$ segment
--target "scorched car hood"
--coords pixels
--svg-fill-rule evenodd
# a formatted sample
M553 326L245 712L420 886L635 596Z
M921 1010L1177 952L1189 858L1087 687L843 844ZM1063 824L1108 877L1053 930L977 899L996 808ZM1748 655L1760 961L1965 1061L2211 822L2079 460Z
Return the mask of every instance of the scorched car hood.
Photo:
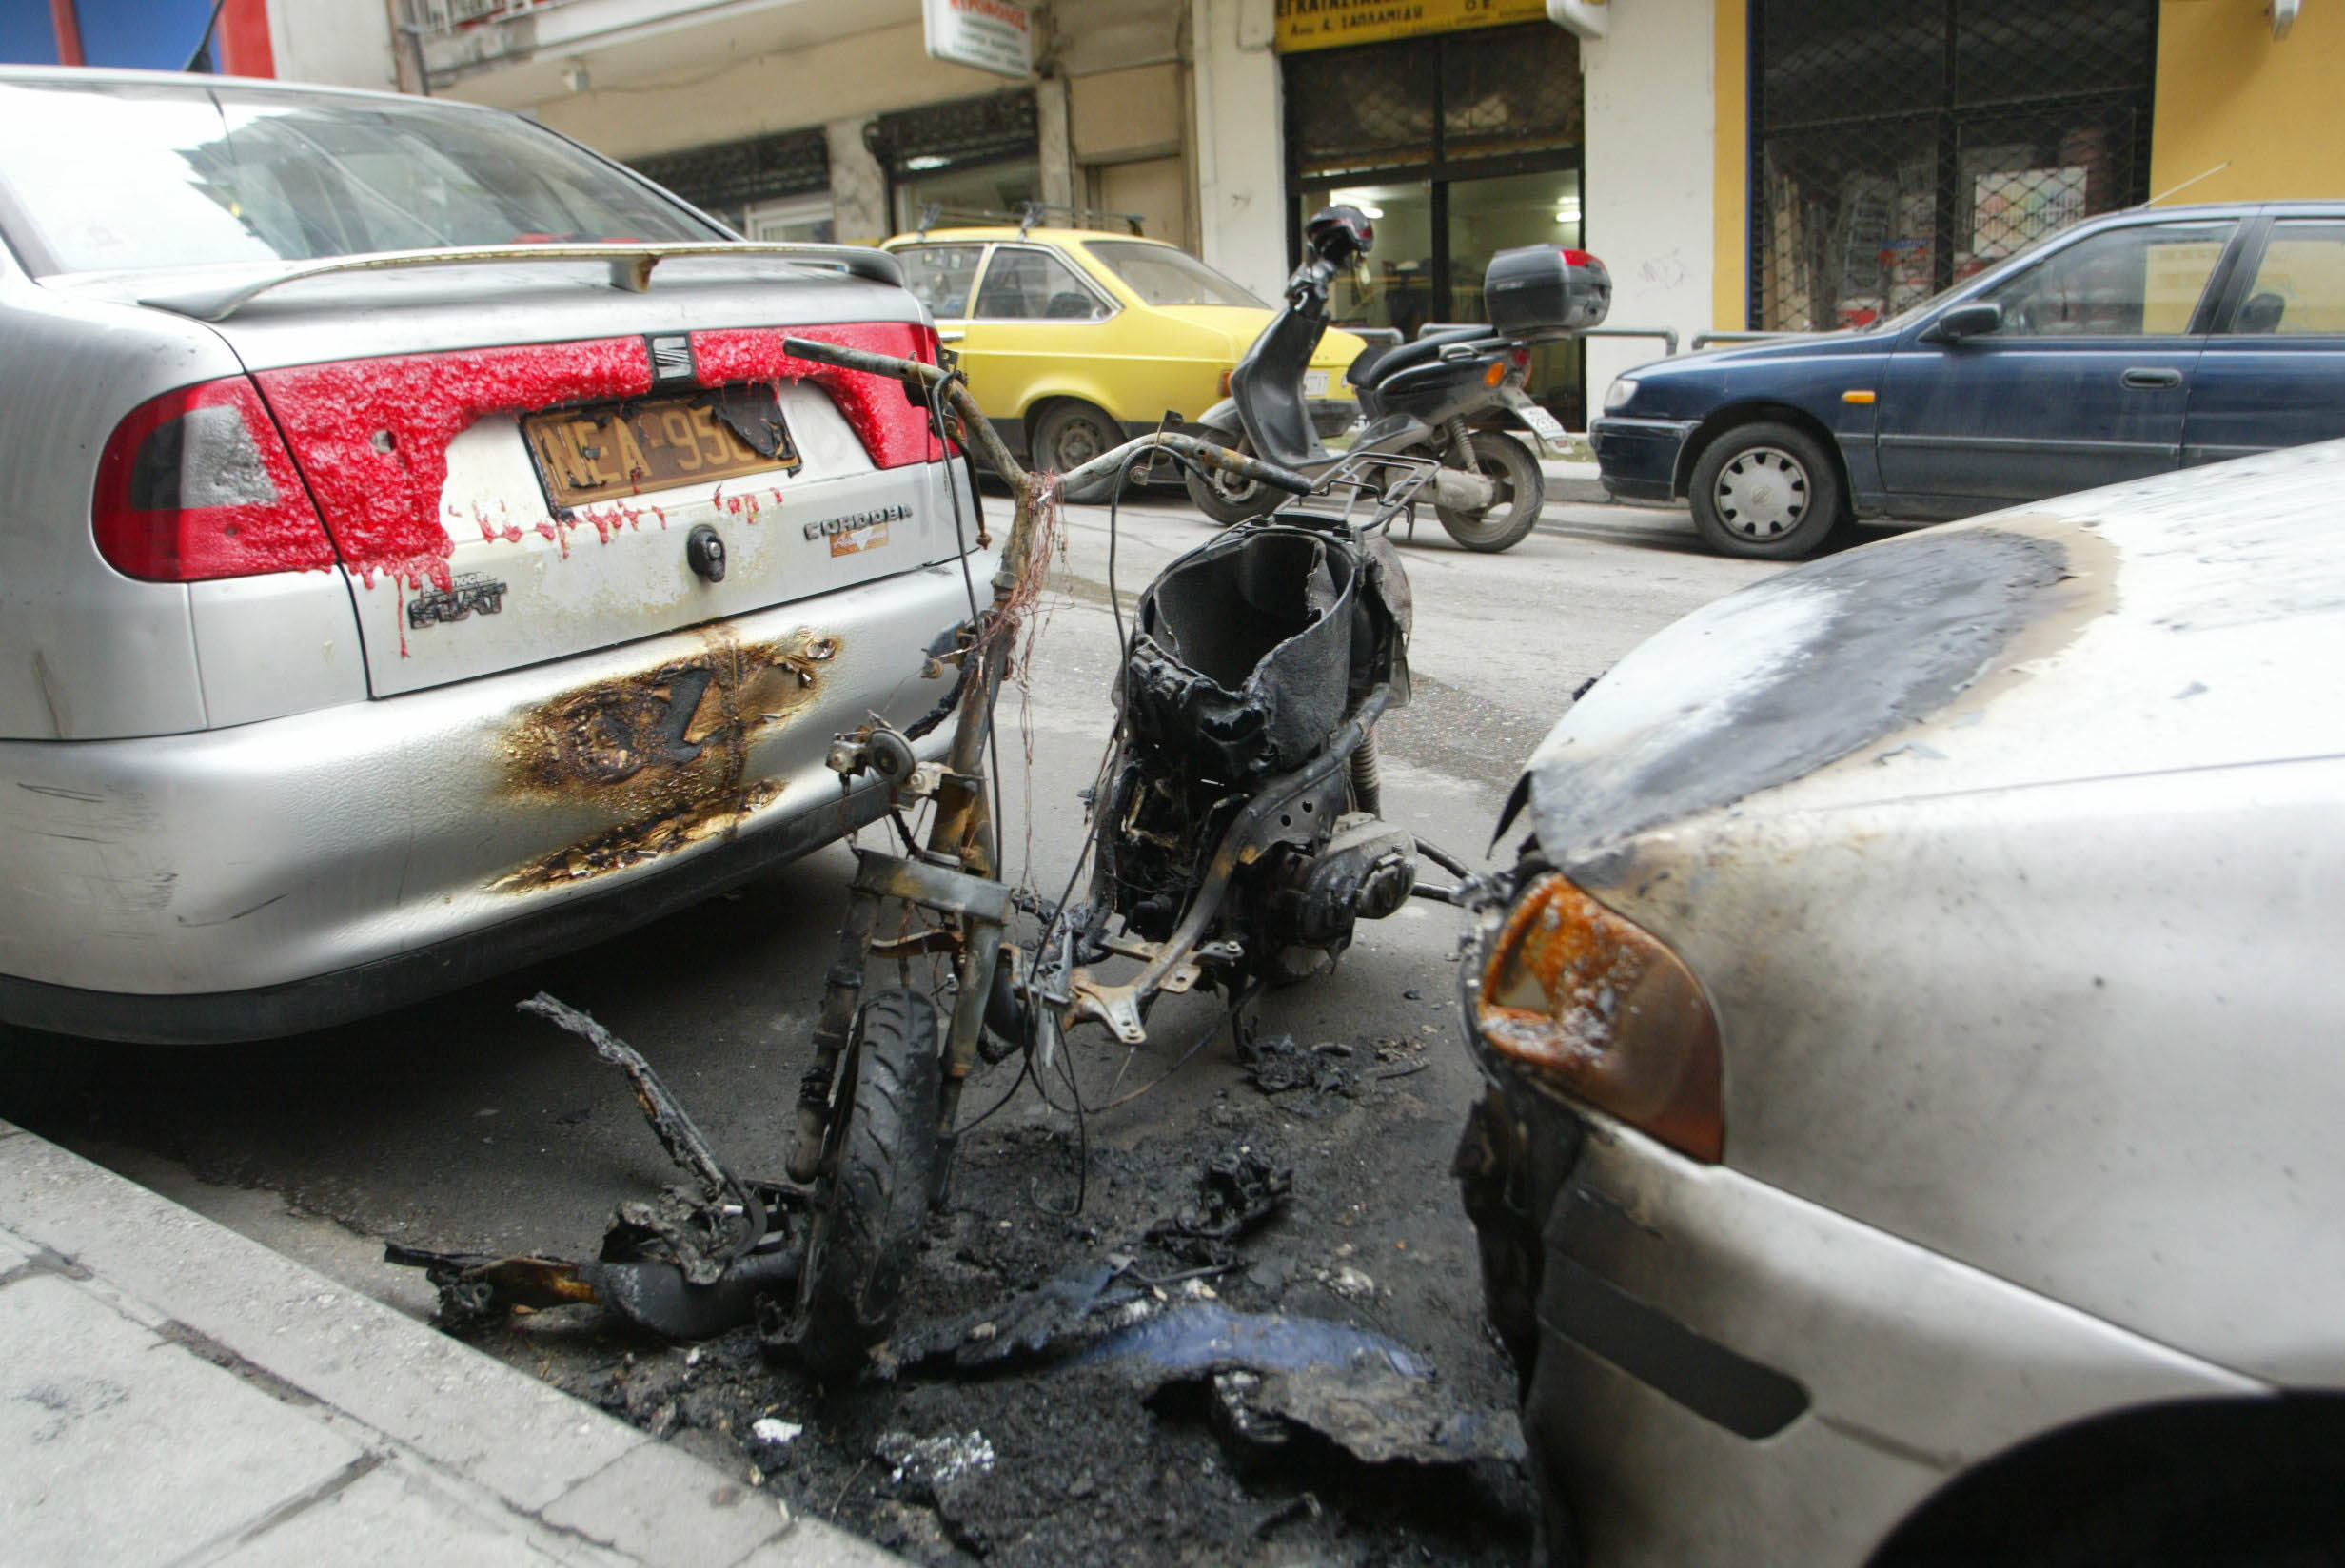
M1547 856L1590 883L1604 883L1625 839L1724 808L1757 813L2345 753L2345 715L2288 699L2289 668L2331 668L2345 656L2345 552L2335 543L2333 508L2307 509L2305 496L2332 491L2342 443L2324 443L2056 500L1845 552L1747 588L1669 626L1611 670L1544 740L1519 787Z

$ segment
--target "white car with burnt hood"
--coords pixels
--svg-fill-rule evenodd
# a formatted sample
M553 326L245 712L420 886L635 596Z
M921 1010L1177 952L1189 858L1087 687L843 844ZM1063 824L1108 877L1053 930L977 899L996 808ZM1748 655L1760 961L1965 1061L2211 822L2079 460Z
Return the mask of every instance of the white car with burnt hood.
M1488 1082L1457 1162L1482 1245L1489 1313L1518 1360L1551 1558L1612 1565L2306 1564L2345 1562L2345 443L2325 443L2071 496L1842 554L1745 589L1663 631L1601 679L1534 754L1524 786L1533 835L1506 899L1485 912L1465 979L1468 1030Z
M877 715L911 728L950 686L930 656L972 614L963 554L977 532L964 468L898 383L794 359L788 334L934 360L935 333L893 259L872 250L750 245L634 174L520 118L462 104L160 73L0 69L0 1020L16 1028L162 1042L266 1037L368 1013L619 931L838 837L883 807L824 768L830 737Z

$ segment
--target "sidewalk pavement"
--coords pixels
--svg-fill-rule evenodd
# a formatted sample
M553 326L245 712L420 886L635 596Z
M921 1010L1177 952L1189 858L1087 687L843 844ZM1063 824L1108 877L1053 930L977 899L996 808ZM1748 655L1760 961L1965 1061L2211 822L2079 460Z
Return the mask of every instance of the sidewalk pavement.
M795 1519L774 1495L688 1455L8 1123L0 1125L0 1564L537 1564L878 1568L900 1559L816 1519Z

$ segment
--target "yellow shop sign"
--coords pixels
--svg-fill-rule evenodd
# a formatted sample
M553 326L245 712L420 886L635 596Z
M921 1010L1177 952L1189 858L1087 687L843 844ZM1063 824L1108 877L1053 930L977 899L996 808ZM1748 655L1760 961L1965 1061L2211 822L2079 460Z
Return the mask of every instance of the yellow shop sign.
M1286 53L1519 22L1546 20L1545 0L1277 0L1275 47Z

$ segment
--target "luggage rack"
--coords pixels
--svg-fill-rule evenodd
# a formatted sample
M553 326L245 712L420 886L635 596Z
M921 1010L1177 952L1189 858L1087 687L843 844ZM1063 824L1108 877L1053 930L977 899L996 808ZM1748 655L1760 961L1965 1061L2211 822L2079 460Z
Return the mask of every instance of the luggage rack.
M1437 459L1399 453L1347 453L1320 477L1310 497L1295 497L1278 506L1271 515L1282 515L1339 489L1349 492L1338 520L1362 532L1386 527L1405 510L1409 511L1412 529L1416 500L1440 468ZM1364 502L1371 507L1372 516L1355 526L1351 519Z
M1016 225L1021 238L1054 213L1069 219L1069 226L1105 226L1087 224L1086 220L1115 220L1135 236L1143 236L1143 216L1139 214L1034 202L1022 203L1018 211L950 207L935 202L922 204L915 225L921 238L939 225L984 226Z

